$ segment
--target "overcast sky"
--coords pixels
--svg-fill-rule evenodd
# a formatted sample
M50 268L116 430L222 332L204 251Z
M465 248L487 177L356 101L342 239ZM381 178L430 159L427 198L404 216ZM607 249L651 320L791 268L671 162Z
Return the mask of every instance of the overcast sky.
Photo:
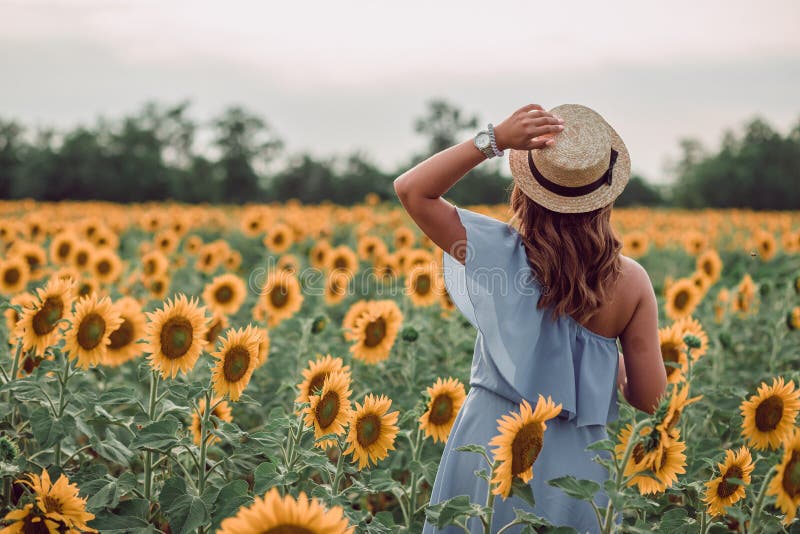
M800 118L800 3L796 0L647 2L642 0L590 2L403 0L243 2L233 1L0 0L0 117L17 119L27 124L65 127L134 112L149 98L168 105L187 98L192 101L191 115L203 121L236 102L263 116L285 141L288 153L307 150L321 157L361 149L387 169L393 169L423 145L411 125L431 97L443 97L495 125L522 104L538 103L548 108L564 103L580 103L596 109L617 129L630 149L633 169L658 182L667 180L664 161L678 155L678 140L689 135L716 147L725 128L737 128L758 114L784 133Z

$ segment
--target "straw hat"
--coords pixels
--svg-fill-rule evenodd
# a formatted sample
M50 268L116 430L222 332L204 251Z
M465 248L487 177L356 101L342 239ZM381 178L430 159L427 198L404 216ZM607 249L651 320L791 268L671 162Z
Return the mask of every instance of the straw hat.
M578 213L591 211L608 205L620 194L628 182L630 174L630 158L626 147L619 135L597 112L585 106L565 103L548 111L564 120L562 132L554 134L555 143L538 150L510 150L509 165L515 182L526 195L540 205L550 210L562 213Z

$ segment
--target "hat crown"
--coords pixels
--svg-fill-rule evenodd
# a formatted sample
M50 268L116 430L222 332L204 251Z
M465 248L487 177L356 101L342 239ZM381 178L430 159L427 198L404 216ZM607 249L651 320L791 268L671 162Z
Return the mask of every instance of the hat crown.
M555 144L542 149L533 151L532 155L535 165L544 177L557 184L570 187L577 187L593 182L605 173L608 168L611 151L611 140L607 124L601 116L590 108L574 104L566 104L554 108L549 111L564 120L564 129L555 135Z

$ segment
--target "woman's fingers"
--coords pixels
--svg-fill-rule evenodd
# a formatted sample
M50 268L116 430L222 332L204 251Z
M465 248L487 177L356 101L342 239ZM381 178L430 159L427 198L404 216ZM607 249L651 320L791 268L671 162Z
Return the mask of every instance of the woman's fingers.
M538 110L539 111L544 111L544 110L541 105L535 104L529 104L525 106L524 106L517 111L522 112L530 112Z
M533 127L528 129L528 133L530 137L536 137L540 136L544 134L553 133L557 133L563 130L563 126L558 124L554 125L548 125Z
M553 144L554 140L551 138L542 138L538 137L529 140L528 144L527 149L540 149L546 146Z

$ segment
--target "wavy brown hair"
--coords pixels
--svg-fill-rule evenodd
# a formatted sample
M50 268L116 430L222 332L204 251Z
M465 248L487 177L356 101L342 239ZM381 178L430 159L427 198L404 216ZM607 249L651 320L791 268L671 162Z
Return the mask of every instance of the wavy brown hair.
M605 207L585 213L559 213L547 209L531 200L515 184L510 197L511 208L514 214L514 225L518 227L534 274L543 289L537 308L553 307L553 318L566 314L582 324L595 314L606 298L622 271L620 252L622 244L613 233L610 218L613 202Z

